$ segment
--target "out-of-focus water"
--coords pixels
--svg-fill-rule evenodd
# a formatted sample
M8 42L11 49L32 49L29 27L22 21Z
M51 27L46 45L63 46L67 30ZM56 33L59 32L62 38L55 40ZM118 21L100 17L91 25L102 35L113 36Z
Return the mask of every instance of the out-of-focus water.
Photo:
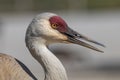
M52 47L56 46L59 48L61 46L65 48L66 49L71 49L73 52L72 54L71 52L71 56L75 56L73 60L70 61L65 59L67 61L62 60L67 70L70 80L80 80L78 79L86 80L90 79L95 80L118 80L120 75L120 68L119 70L120 65L119 60L120 62L120 36L119 38L120 30L120 12L116 11L106 11L104 12L82 12L84 13L79 12L75 13L76 12L66 12L62 13L58 12L58 14L62 17L63 17L70 27L79 32L89 37L106 45L106 48L97 47L105 51L104 53L101 53L90 50L77 45L62 45L58 46L59 45L55 45ZM0 14L0 21L2 21L2 25L0 25L0 52L9 54L17 58L26 64L35 75L39 78L44 76L43 71L41 67L37 62L37 61L33 59L29 53L29 52L25 46L25 42L24 40L26 28L27 28L29 24L32 19L36 14L29 13L21 14L20 13L18 14L4 13L6 14ZM105 72L104 71L104 66L107 68L111 67L110 70L113 69L113 73L111 74L110 75L109 70ZM81 55L82 55L85 61L83 62L79 62L79 60L73 61L77 58L81 57ZM117 74L114 70L115 67L117 67ZM101 69L99 70L97 72L97 69ZM101 68L103 71L102 73ZM76 53L74 53L75 50Z

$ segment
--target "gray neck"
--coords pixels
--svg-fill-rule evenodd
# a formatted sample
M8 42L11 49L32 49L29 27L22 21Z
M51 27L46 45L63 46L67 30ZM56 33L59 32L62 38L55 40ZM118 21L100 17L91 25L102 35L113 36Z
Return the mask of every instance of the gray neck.
M37 39L38 38L34 39L29 39L31 40L27 41L27 44L30 44L28 45L27 46L31 53L34 58L41 64L44 69L45 73L45 80L67 80L67 77L65 69L62 64L55 55L53 55L51 51L47 48L45 44L45 40L41 38Z

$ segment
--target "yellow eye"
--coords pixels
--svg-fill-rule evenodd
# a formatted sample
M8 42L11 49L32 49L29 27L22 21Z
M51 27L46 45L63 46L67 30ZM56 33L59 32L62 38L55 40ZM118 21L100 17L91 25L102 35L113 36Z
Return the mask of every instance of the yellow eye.
M52 28L55 29L57 28L57 24L52 24Z

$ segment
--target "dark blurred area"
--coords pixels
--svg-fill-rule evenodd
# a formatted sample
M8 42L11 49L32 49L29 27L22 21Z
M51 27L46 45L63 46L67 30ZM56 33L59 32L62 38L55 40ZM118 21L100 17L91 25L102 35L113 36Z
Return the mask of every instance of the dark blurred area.
M120 1L118 0L50 0L52 1L48 0L0 0L0 11L3 12L9 12L24 11L52 11L67 10L93 10L98 9L96 10L101 9L119 9L120 5Z
M35 75L39 78L39 77L43 77L44 73L41 72L42 70L41 66L32 58L27 49L24 42L25 32L27 27L34 16L42 12L52 12L56 13L62 17L68 24L71 28L85 35L94 39L99 42L101 42L107 46L106 48L97 47L104 50L104 53L99 53L77 45L71 45L58 44L52 45L50 46L50 50L61 60L64 65L66 69L68 74L69 80L81 80L79 79L86 80L119 80L120 78L120 47L120 36L119 38L120 30L120 0L0 0L0 52L5 53L7 53L17 58L26 64Z

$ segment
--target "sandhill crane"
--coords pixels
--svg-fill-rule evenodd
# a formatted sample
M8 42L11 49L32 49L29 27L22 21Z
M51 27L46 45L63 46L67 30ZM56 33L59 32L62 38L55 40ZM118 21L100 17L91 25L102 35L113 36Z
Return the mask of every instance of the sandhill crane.
M60 17L57 15L53 13L42 13L38 15L32 20L32 21L29 26L27 30L25 39L26 45L31 54L42 66L44 70L45 74L45 79L43 80L68 80L67 76L66 71L62 64L56 56L52 54L53 53L49 50L48 46L53 43L72 43L84 46L85 47L95 50L99 52L104 52L84 42L84 40L87 41L91 42L104 47L104 45L86 37L82 35L68 27L68 26L64 20ZM13 57L9 56L10 55L2 54L1 52L0 57L0 80L37 80L27 67L21 62Z

